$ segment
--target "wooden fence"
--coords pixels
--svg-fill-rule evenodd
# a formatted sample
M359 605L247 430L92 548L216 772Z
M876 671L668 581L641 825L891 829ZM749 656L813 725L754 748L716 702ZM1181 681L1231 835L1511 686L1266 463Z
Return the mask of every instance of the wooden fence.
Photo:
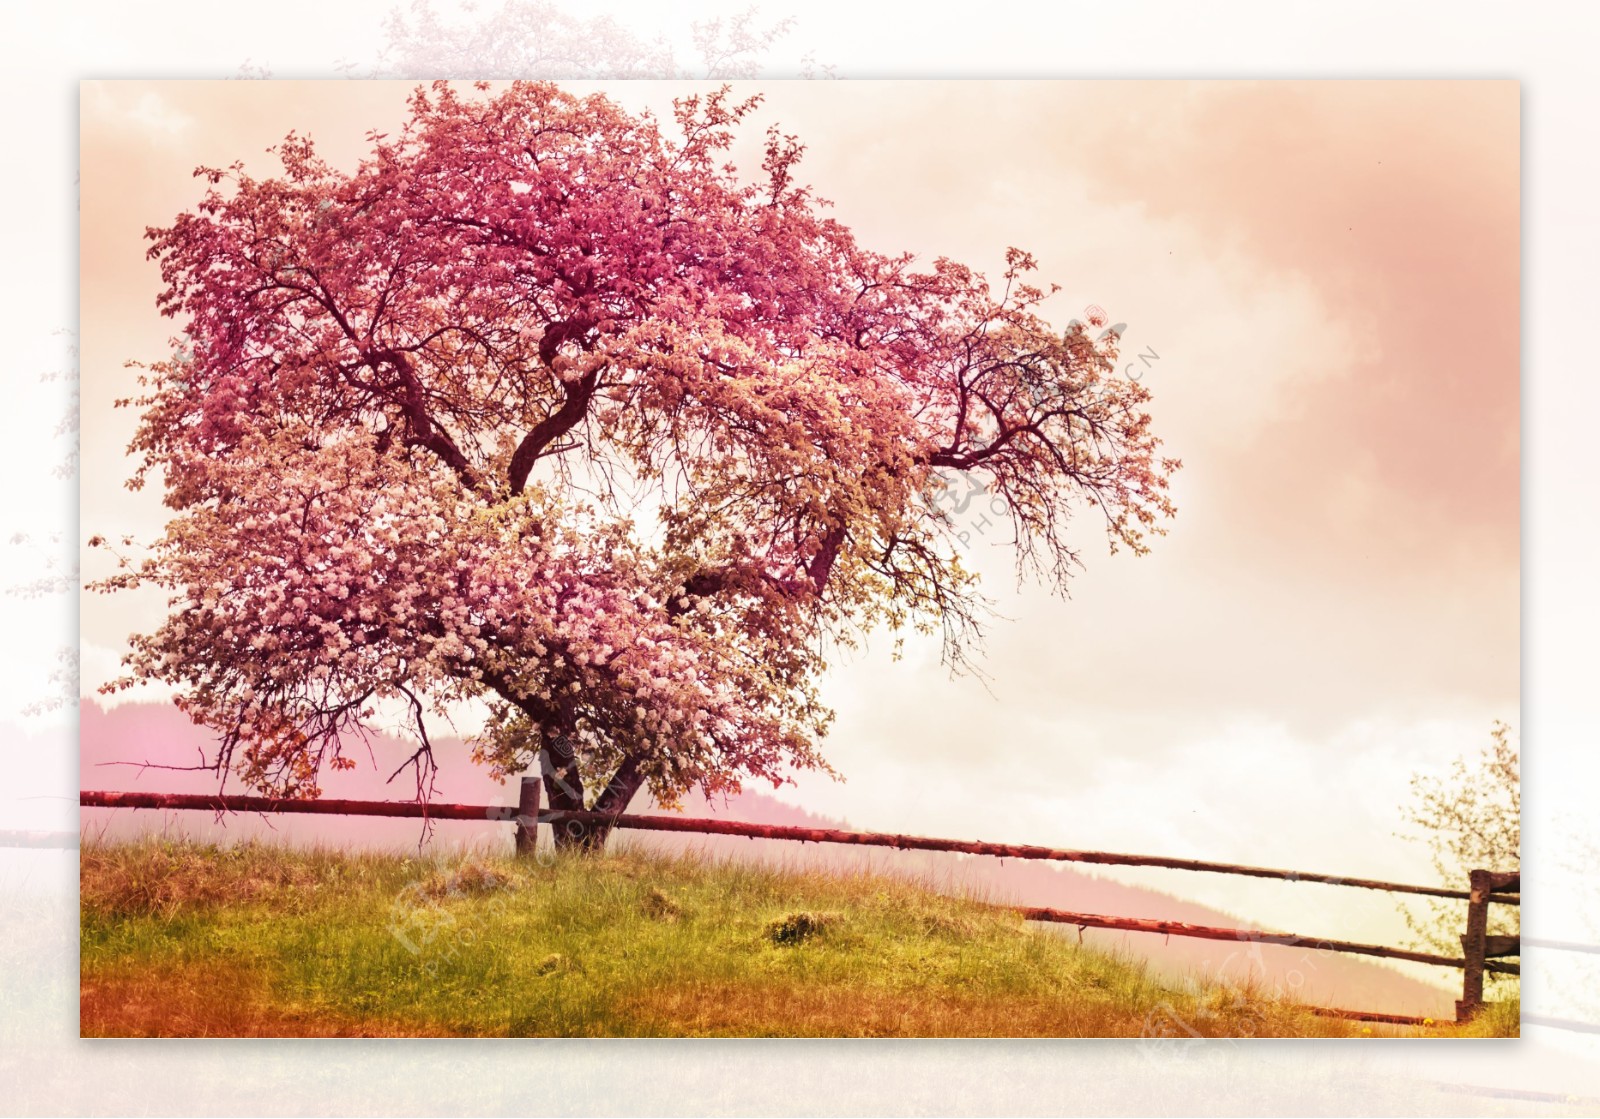
M1487 935L1487 914L1491 904L1520 905L1520 875L1473 870L1466 890L1410 885L1369 879L1197 860L902 835L667 816L541 810L541 778L523 777L517 806L339 800L286 800L248 796L82 791L79 802L85 807L322 814L513 823L516 828L515 846L520 855L534 853L538 825L564 826L608 822L616 828L881 847L1117 866L1143 866L1332 885L1462 900L1469 904L1461 957L1293 934L1091 914L1039 907L1010 907L1028 920L1098 928L1351 953L1463 970L1463 994L1456 1004L1456 1021L1467 1021L1483 1007L1484 973L1520 974L1519 964L1504 961L1521 955L1519 938ZM1422 1025L1431 1020L1416 1017L1330 1008L1310 1008L1323 1015L1406 1025Z

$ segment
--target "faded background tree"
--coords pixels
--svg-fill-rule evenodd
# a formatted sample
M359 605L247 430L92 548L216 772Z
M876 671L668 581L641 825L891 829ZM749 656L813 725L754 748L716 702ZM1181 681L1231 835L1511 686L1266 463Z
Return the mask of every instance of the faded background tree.
M1472 869L1510 872L1520 868L1520 744L1511 726L1498 720L1491 728L1488 744L1470 758L1458 758L1445 776L1419 775L1412 777L1413 800L1401 810L1405 819L1421 831L1418 838L1429 846L1434 867L1448 886L1465 889ZM1443 899L1432 899L1400 907L1420 949L1459 956L1465 923L1465 902ZM1520 907L1493 904L1489 910L1489 934L1518 935L1520 931ZM1516 985L1517 977L1488 972L1487 979L1500 984Z
M608 15L578 16L547 0L507 0L459 15L441 15L430 0L414 0L393 9L383 21L384 40L375 65L365 69L356 62L341 63L337 68L351 77L425 79L464 73L491 79L744 79L758 77L773 48L795 26L792 17L763 23L755 6L688 24L693 63L683 63L665 35L641 36ZM808 55L800 60L799 77L831 76L831 70ZM264 66L247 66L250 76L270 77Z
M7 542L14 553L28 556L23 562L35 572L34 577L5 587L7 596L31 599L69 595L78 591L79 577L76 550L66 545L62 532L31 532L20 529L12 531ZM59 330L53 333L65 340L64 364L41 374L38 381L66 387L68 400L52 433L65 444L60 458L50 470L51 477L76 485L79 457L78 438L80 397L77 365L78 347L75 331ZM57 648L44 693L21 709L23 715L41 715L77 703L79 688L79 650L75 643Z
M418 798L432 789L431 727L471 700L488 707L475 755L502 778L542 759L552 806L620 813L643 786L668 805L692 787L713 794L827 765L817 748L831 718L815 691L830 654L877 629L941 632L951 668L968 668L987 612L946 499L949 471L977 480L1012 533L1018 568L1062 590L1080 559L1065 530L1079 508L1098 514L1111 545L1140 553L1173 510L1142 386L1115 375L1115 338L1091 339L1077 322L1059 333L1039 317L1030 255L1012 248L1001 291L960 263L868 251L795 180L800 141L769 129L760 173L742 178L725 153L759 99L733 103L726 89L677 101L674 140L653 117L528 81L495 96L439 82L413 93L411 119L398 137L371 133L372 155L351 175L332 168L297 134L280 144L281 176L257 180L240 165L196 171L209 187L195 210L148 234L166 285L159 308L183 325L171 358L144 368L133 488L157 472L175 517L149 554L95 586L105 592L148 583L167 589L174 612L155 633L136 636L115 690L161 679L192 719L218 733L218 751L200 767L282 796L316 796L324 769L348 768L382 708L411 736ZM603 827L562 840L598 843Z

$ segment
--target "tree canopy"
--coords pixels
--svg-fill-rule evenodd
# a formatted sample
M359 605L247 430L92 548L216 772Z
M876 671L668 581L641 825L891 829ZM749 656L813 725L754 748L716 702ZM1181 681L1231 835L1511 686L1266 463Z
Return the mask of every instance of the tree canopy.
M1114 341L1045 323L1028 253L1010 249L1002 291L960 263L869 251L795 178L799 140L769 129L760 175L742 178L725 153L758 99L736 102L726 89L676 101L674 127L544 82L465 90L441 82L415 90L403 132L369 135L371 153L352 174L333 169L295 133L276 148L282 172L259 180L242 166L198 169L208 188L195 210L148 234L165 283L160 310L181 323L172 358L142 367L135 488L156 470L175 516L146 557L95 585L106 591L150 582L170 590L171 615L155 632L135 637L119 689L149 678L173 684L181 707L220 736L208 767L279 795L315 796L323 769L345 766L381 703L407 710L420 796L432 771L429 722L463 700L484 699L491 712L476 755L504 776L548 749L560 762L548 786L554 807L623 807L644 784L661 800L827 765L817 748L830 720L815 691L829 651L881 626L942 631L951 665L965 666L985 608L941 494L941 472L971 471L1013 528L1018 568L1062 587L1079 559L1065 532L1074 509L1090 509L1116 545L1140 552L1173 511L1142 385L1115 376Z

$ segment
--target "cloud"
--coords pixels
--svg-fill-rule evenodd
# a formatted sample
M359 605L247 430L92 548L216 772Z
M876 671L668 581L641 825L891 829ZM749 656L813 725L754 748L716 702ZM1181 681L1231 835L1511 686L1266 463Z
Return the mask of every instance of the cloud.
M195 126L196 118L180 109L158 91L142 83L127 83L97 81L83 83L83 110L85 121L117 128L134 128L147 139L159 142L175 141Z

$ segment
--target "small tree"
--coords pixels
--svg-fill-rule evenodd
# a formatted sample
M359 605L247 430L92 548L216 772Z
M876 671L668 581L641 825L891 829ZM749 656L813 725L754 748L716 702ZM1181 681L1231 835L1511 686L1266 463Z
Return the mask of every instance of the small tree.
M173 613L155 633L136 637L117 689L155 678L175 686L180 707L220 736L206 767L283 796L316 796L322 769L352 766L347 744L365 733L381 700L403 707L420 798L433 777L428 721L464 700L486 700L491 714L475 753L501 777L546 756L551 806L620 812L644 785L667 804L689 789L734 790L748 777L782 783L791 767L827 768L816 746L830 718L814 692L827 649L879 626L942 629L951 666L965 666L984 611L949 509L940 502L940 470L970 471L1013 527L1018 565L1061 586L1078 559L1063 533L1075 505L1100 510L1111 542L1139 552L1172 509L1141 386L1115 377L1111 343L1049 329L1034 310L1045 293L1022 280L1033 259L1012 249L1002 293L960 264L868 252L794 180L799 142L770 130L760 180L742 182L721 154L757 100L731 104L726 90L677 102L678 142L600 96L579 100L546 83L518 83L499 96L467 96L443 82L416 91L401 135L372 135L373 152L352 175L335 172L293 133L278 149L283 175L261 181L234 167L196 171L211 185L196 210L149 234L167 286L159 307L185 325L173 358L145 367L134 488L159 469L174 518L148 558L95 585L105 591L151 582L170 590ZM563 840L591 844L603 829Z
M1488 744L1472 759L1457 758L1445 778L1420 774L1412 777L1413 802L1403 809L1404 818L1421 828L1435 868L1449 886L1467 888L1469 871L1480 869L1501 872L1516 871L1520 865L1520 748L1508 723L1494 722ZM1464 903L1430 898L1421 912L1409 904L1401 909L1420 949L1454 955L1461 953L1460 936L1464 929ZM1489 910L1489 934L1517 935L1520 931L1520 908L1493 904ZM1511 978L1490 972L1490 980Z

